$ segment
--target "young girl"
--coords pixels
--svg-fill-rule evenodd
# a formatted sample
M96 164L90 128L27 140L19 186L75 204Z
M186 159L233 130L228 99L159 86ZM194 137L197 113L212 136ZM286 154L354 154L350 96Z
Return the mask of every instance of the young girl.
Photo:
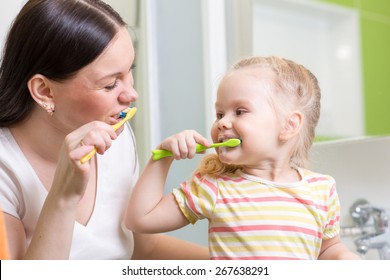
M150 160L134 189L128 209L128 227L134 231L148 233L170 231L205 218L209 219L209 248L212 259L358 259L339 240L339 202L333 177L315 173L304 168L320 114L320 88L314 75L304 67L286 59L274 57L251 57L238 62L224 77L218 89L216 105L216 120L211 129L212 142L222 142L228 139L239 138L242 144L233 148L217 148L216 153L206 156L190 181L183 182L171 195L163 196L164 184L173 159L193 158L197 142L209 148L210 143L195 131L184 131L165 140L158 148L172 151L173 156L156 161Z
M134 86L133 73L135 50L126 24L117 12L104 2L99 0L28 0L24 5L13 22L8 34L0 66L0 205L4 218L10 259L151 259L208 259L207 249L168 236L140 234L134 234L124 227L123 221L133 183L138 180L138 163L134 136L130 125L126 125L115 131L112 126L119 122L120 113L139 98ZM98 153L83 165L79 160L96 148ZM122 163L120 168L112 168L118 162Z

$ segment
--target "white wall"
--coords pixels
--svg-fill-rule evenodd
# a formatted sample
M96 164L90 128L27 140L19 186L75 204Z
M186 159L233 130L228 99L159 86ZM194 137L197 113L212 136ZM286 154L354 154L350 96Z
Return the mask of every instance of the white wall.
M138 0L104 0L107 4L111 5L115 10L119 12L122 17L129 26L135 26L137 22L138 2Z
M11 0L13 1L5 0L0 0L0 48L2 49L4 45L6 35L7 35L10 25L17 14L26 1L27 0Z
M208 137L209 134L205 127L204 84L203 46L202 29L201 0L150 0L151 4L156 12L151 22L155 44L150 47L155 49L150 51L155 54L156 61L149 61L149 66L155 68L157 76L154 82L158 84L157 92L148 92L152 96L158 96L158 104L159 115L151 121L154 127L159 128L158 134L160 138L158 142L171 135L186 129L194 129ZM183 180L189 179L199 162L200 156L194 159L175 161L170 171L166 186L168 191L175 187ZM169 234L207 245L207 225L206 220ZM143 93L139 93L141 99Z
M365 134L364 123L362 71L361 65L359 15L356 10L341 7L311 0L253 0L253 55L276 55L291 59L305 66L312 71L319 81L322 93L321 107L321 116L316 134L320 136L337 137L352 137L361 136ZM349 106L347 115L345 106Z
M371 137L369 138L358 138L316 143L313 147L311 153L311 169L324 174L328 174L335 178L341 205L341 223L342 227L354 227L349 211L353 203L360 199L364 199L376 207L390 209L390 174L389 170L390 162L390 137ZM356 249L352 241L359 236L342 236L345 243L353 250ZM378 252L375 250L370 250L366 257L372 259L378 258Z

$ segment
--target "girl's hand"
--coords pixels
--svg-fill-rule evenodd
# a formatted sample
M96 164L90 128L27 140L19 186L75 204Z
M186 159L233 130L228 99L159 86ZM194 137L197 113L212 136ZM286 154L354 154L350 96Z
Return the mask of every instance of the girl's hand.
M211 146L210 145L209 141L197 132L194 130L185 130L175 135L171 136L167 138L159 145L158 149L162 149L171 151L173 155L173 158L177 160L189 158L190 159L194 157L196 153L196 143L202 144L207 147Z

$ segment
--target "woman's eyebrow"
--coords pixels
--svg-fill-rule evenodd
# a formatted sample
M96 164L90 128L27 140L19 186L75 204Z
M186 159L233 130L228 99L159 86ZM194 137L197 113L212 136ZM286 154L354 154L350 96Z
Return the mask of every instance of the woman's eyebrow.
M104 79L116 77L122 73L120 72L116 72L118 73L109 74L102 77L97 80L98 81L104 80Z

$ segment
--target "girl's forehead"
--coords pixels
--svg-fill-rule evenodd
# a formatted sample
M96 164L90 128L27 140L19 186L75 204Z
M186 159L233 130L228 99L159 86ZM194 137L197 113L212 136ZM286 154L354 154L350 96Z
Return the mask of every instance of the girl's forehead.
M239 92L272 90L275 86L275 75L272 71L268 69L258 68L245 68L241 69L235 70L227 74L221 82L217 92L219 93L234 91L238 94Z
M241 104L257 102L263 102L270 99L273 91L271 87L266 83L250 80L251 81L230 84L226 84L226 86L222 86L217 93L216 102L216 106L234 105Z
M248 83L264 84L270 86L274 84L276 80L276 76L274 72L268 68L254 67L247 67L238 69L231 71L225 75L220 84L221 88L226 85L231 86L244 86Z

